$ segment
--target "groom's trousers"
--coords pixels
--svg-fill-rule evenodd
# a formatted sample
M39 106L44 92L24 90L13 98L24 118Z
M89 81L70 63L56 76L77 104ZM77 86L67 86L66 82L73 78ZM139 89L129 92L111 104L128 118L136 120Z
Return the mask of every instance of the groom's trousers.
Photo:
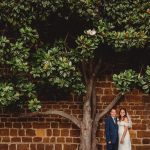
M118 150L118 141L117 143L112 144L108 144L107 142L107 150Z

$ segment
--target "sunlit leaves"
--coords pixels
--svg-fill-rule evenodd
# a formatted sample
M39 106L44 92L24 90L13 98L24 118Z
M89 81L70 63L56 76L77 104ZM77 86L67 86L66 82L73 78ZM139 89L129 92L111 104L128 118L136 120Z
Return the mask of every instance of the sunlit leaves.
M14 89L14 85L11 83L0 83L0 105L3 106L7 106L12 103L17 101L18 99L19 101L19 96L20 96L19 92Z
M109 20L111 22L115 25L117 30L120 29L122 30L130 28L136 28L139 30L148 31L150 34L150 25L149 27L150 21L150 15L148 10L150 6L150 2L146 0L138 0L132 1L126 0L120 1L116 0L118 1L106 0L103 5L105 14L105 19Z
M25 44L29 44L29 42L33 44L36 42L37 42L37 41L39 38L39 36L36 30L31 28L32 27L29 27L25 26L27 27L23 28L20 29L21 39L22 40L25 42L27 43Z
M139 75L138 77L139 85L141 88L145 93L149 93L150 91L150 65L149 67L148 65L146 70L145 75Z
M0 83L0 106L8 106L14 103L21 103L25 100L29 101L29 105L28 105L30 110L32 111L36 111L40 109L41 108L40 103L36 98L35 85L30 82L24 80L20 80L20 78L18 78L17 82L11 83L7 82L3 83L4 82Z
M89 58L93 58L94 56L94 50L98 48L99 42L98 37L97 39L96 35L92 35L88 34L87 35L88 31L86 31L85 35L82 35L77 38L76 42L78 46L77 47L75 50L75 53L78 53L79 59L80 62L82 59L87 61Z
M31 73L35 78L39 78L38 77L45 79L53 85L56 85L61 88L67 88L71 91L75 92L79 94L85 92L85 88L82 82L82 78L81 73L77 69L75 65L75 61L71 60L70 57L70 52L65 51L65 49L64 45L62 41L59 41L52 46L54 47L46 47L46 48L43 53L40 49L35 56L37 63L37 65L33 66ZM72 58L74 57L72 56L71 56Z
M125 71L118 74L114 74L113 77L113 81L117 89L123 93L121 94L124 94L129 91L130 91L135 88L137 88L142 89L145 93L149 93L150 91L150 66L147 66L147 68L144 74L140 74L130 69L131 70L125 70Z
M40 101L35 98L33 99L32 99L28 102L28 106L29 110L33 111L31 112L37 111L41 108L41 104Z
M122 32L118 31L113 31L109 33L107 38L108 44L112 45L115 49L117 51L124 51L128 49L135 48L144 48L146 42L148 42L148 37L145 32L141 30L142 31L136 31L136 29L132 28L127 29L129 30L120 31Z
M98 9L95 4L95 1L87 1L79 0L81 1L71 0L64 1L62 0L37 0L33 0L27 1L29 0L23 1L25 0L20 0L16 2L15 0L10 0L9 2L6 0L5 0L0 3L0 12L1 10L0 20L6 23L7 24L19 27L26 25L30 25L34 22L39 21L43 21L53 14L54 14L67 20L68 20L71 15L71 14L75 13L87 20L91 20L97 15L98 11ZM67 11L67 13L65 13L64 9L68 10Z
M85 93L85 86L83 80L83 75L81 69L81 64L84 62L87 66L92 59L96 64L95 58L101 57L101 55L94 55L104 47L110 47L110 49L119 52L135 49L144 48L149 41L150 29L150 15L149 11L150 5L149 1L143 0L136 0L132 2L127 0L119 1L121 0L109 0L105 1L91 0L44 0L18 0L20 1L12 0L3 0L0 4L0 20L2 23L0 41L0 57L1 61L0 64L8 68L12 77L14 78L9 77L9 82L3 83L0 85L4 98L1 102L5 106L10 104L11 102L15 102L19 100L24 102L29 101L28 104L29 109L33 111L40 109L40 103L37 99L35 86L32 82L34 79L36 85L40 82L45 82L51 85L54 85L60 88L68 89L68 92L75 92L79 94ZM149 84L149 66L145 74L138 74L132 70L128 70L118 75L114 75L114 82L117 88L123 93L132 90L135 86L135 85L142 89L148 93L150 85ZM66 23L65 30L66 37L62 36L62 33L53 36L54 33L47 35L47 33L42 31L47 31L57 23L58 19ZM76 22L78 26L78 21L86 24L85 28L84 26L77 32L72 31L76 26L72 27L72 23ZM89 77L88 68L86 68L87 77ZM17 77L18 83L13 83ZM22 79L18 79L18 75L23 77ZM52 39L48 39L50 35ZM3 91L6 87L7 91ZM43 23L45 29L43 30ZM27 78L26 81L23 79Z
M123 95L125 92L132 90L130 89L134 89L133 88L137 82L137 76L138 76L136 72L130 69L131 70L126 70L123 72L122 72L119 74L118 75L116 74L113 75L113 80L117 89L122 92Z
M20 72L25 71L23 72L28 72L29 70L29 64L28 60L30 56L30 50L33 45L38 41L38 37L39 37L36 31L29 27L25 27L20 29L20 37L17 38L17 39L10 41L7 37L1 36L0 39L0 53L1 61L0 63L3 64L9 65L11 66L11 70L19 71Z

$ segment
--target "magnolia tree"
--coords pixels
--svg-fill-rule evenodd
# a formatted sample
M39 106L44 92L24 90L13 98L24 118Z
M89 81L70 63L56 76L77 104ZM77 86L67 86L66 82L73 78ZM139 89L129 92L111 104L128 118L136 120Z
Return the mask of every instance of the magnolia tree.
M81 0L77 2L74 0L69 0L65 1L59 0L52 1L48 0L36 0L26 1L22 0L18 1L12 0L8 2L5 0L0 4L1 33L0 42L0 55L1 61L0 63L4 71L1 75L0 90L0 105L4 107L13 104L21 107L27 103L28 107L31 111L37 111L41 108L40 101L37 97L37 85L43 83L47 83L68 90L68 92L84 96L83 105L83 118L79 119L65 112L56 110L51 110L41 113L32 113L32 115L41 114L56 114L69 119L81 130L81 137L80 150L96 150L97 148L96 133L99 121L116 103L125 93L133 88L138 87L142 89L146 92L149 92L150 84L150 69L148 66L145 75L137 73L133 70L129 70L113 76L114 83L120 92L110 104L100 113L96 111L96 93L95 88L97 79L101 74L105 59L101 51L103 51L104 47L108 47L112 51L120 53L134 49L148 49L150 30L150 3L146 0L136 0L131 2L127 0L122 1L110 0L103 1ZM50 35L46 35L52 26L54 29L56 23L60 24L59 28L61 27L60 20L66 23L66 27L61 28L66 32ZM74 24L80 26L80 27L73 26Z

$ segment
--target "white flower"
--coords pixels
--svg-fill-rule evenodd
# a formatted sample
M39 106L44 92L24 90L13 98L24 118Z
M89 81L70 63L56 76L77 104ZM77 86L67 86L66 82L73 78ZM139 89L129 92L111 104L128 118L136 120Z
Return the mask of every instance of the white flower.
M92 30L90 29L86 31L86 35L87 34L92 36L96 34L96 30L94 29Z

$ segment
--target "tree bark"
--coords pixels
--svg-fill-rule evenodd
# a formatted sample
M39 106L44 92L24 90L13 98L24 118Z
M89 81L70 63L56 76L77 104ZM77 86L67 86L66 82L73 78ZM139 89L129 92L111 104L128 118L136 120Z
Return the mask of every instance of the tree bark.
M83 122L82 120L81 127L81 132L80 130L81 134L81 139L80 139L81 141L80 146L80 150L91 150L91 136L92 126L91 111L90 105L87 103L86 104L84 107Z
M93 149L96 147L94 146L97 145L96 132L94 131L95 127L94 126L94 122L96 114L96 88L94 83L93 88L92 97L91 101L92 105L92 121L93 119L92 126L92 136L91 140L92 144L92 148L90 149L95 150L97 149Z
M83 120L81 124L81 135L80 150L91 150L91 144L92 128L92 120L91 116L92 118L91 111L91 101L92 93L93 85L93 81L94 81L92 77L89 81L89 82L87 86L87 90L86 99L84 103L83 110Z
M81 128L81 121L75 117L71 115L66 113L66 112L55 110L48 110L50 111L42 112L35 112L29 113L25 115L19 115L19 117L31 117L39 115L52 115L52 114L61 116L65 118L66 118L74 123L77 127Z
M92 120L96 119L95 118L96 112L96 92L95 81L93 84L93 88L92 93L91 100L92 114Z

